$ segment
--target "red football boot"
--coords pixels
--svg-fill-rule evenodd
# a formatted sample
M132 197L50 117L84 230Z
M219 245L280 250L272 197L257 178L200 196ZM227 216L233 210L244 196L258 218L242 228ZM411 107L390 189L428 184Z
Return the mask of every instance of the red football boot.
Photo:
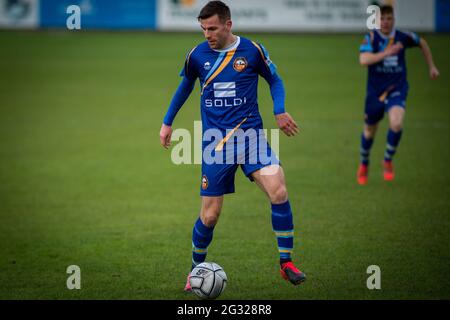
M384 173L383 171L384 180L386 181L390 181L394 180L395 175L394 172L392 161L384 161L383 163Z
M282 277L286 280L291 282L292 284L297 285L305 281L306 279L306 275L298 269L295 266L292 262L286 262L281 265L280 272Z
M357 178L358 184L362 185L366 185L368 181L368 165L364 164L360 164L359 169L358 167Z
M191 292L192 290L190 283L190 273L187 277L187 281L184 289L185 292Z

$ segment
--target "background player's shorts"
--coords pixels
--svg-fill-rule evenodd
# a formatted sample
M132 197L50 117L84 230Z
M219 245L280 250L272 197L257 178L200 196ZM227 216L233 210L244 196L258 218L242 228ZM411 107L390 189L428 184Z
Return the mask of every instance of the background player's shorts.
M389 111L393 106L399 106L406 109L406 103L408 92L408 86L406 85L398 89L396 88L389 93L384 101L380 101L380 97L376 95L369 93L366 98L365 105L365 124L372 125L376 124L383 119L385 113Z
M209 163L212 161L205 161L205 156L203 156L202 167L202 177L200 191L200 196L219 196L235 192L235 174L239 166L250 181L254 181L250 174L267 166L274 165L281 165L276 155L273 151L265 138L261 138L256 146L234 144L234 154L230 153L226 153L227 149L221 152L213 152L212 155L224 159L223 163ZM263 144L263 148L259 147Z

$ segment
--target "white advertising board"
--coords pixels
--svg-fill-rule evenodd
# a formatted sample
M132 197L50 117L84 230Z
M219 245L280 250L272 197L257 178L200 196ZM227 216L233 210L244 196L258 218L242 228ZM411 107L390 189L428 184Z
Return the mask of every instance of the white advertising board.
M329 32L358 32L367 30L366 23L368 18L367 7L372 4L373 0L226 0L225 2L230 6L235 30L246 31L280 31ZM158 0L157 11L158 30L167 30L188 31L199 30L199 26L196 18L202 8L209 0ZM420 31L421 30L432 31L434 27L434 1L412 0L397 0L396 5L398 21L398 26Z

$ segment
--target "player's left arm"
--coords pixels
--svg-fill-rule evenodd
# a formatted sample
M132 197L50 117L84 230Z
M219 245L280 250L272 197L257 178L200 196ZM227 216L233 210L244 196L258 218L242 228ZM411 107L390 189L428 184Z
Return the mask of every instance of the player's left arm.
M266 80L269 85L272 98L274 105L273 111L275 116L278 127L288 136L294 136L299 132L299 128L297 124L290 114L285 111L285 90L283 82L277 72L275 64L271 61L268 53L264 47L259 44L255 44L259 51L260 55L260 61L258 69L260 75Z
M434 80L438 78L440 74L439 71L434 62L433 56L430 48L427 42L424 38L420 38L419 47L420 47L429 68L429 72L430 78Z

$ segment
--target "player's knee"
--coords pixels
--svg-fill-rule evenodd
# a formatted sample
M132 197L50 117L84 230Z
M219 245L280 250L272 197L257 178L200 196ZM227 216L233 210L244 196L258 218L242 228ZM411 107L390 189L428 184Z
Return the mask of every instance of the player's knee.
M366 125L364 129L364 135L366 139L370 139L374 138L376 133L377 127L376 125Z
M200 213L200 217L202 221L203 224L209 227L212 227L216 225L220 214L221 213L222 203L222 199L219 198L215 199L206 197L202 199L202 204Z
M405 113L404 109L400 107L394 107L390 110L389 115L390 129L395 132L399 132L402 130L403 126L404 113Z
M210 214L204 214L201 220L204 225L208 227L212 227L216 225L218 221L218 218L219 214L212 213Z
M202 208L201 217L203 224L209 227L213 227L217 224L220 213L220 207L213 205L211 205L205 208Z
M280 187L273 191L270 195L270 199L273 204L278 204L286 202L288 198L287 189L285 186L280 186Z
M391 130L395 132L399 132L401 131L403 127L403 123L402 123L401 119L393 119L390 124L390 126Z

